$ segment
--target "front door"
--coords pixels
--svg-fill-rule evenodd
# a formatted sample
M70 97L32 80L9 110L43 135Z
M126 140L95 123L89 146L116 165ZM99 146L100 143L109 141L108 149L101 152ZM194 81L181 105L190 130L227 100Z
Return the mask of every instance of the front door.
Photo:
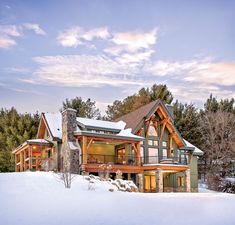
M144 177L144 186L145 192L156 192L156 177L153 175L147 175L145 176Z

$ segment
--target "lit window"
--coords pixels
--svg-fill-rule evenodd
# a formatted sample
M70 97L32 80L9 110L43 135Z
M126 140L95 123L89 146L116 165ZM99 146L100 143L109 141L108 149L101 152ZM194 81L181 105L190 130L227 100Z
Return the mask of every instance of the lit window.
M153 141L154 145L154 146L158 146L158 141Z
M148 145L152 146L153 145L153 141L152 140L148 140Z
M167 147L167 142L163 141L162 144L163 147Z

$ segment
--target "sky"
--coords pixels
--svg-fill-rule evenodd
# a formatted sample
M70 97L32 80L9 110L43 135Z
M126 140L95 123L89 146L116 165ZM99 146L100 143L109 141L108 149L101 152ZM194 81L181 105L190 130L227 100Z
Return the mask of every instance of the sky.
M9 108L13 106L21 112L58 112L62 105L62 101L68 98L81 97L85 100L90 97L101 110L103 114L107 106L115 100L121 100L129 95L136 93L141 87L150 87L154 84L165 84L173 94L174 98L184 103L194 103L199 109L211 93L219 99L235 97L235 1L230 0L196 0L153 1L147 0L142 1L134 0L85 1L75 0L42 0L38 1L26 0L0 0L0 107Z

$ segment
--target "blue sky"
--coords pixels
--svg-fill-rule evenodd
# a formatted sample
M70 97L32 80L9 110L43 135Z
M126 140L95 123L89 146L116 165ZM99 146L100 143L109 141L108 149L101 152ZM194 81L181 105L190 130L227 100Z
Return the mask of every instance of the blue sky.
M149 87L156 83L165 83L172 92L175 98L183 102L193 103L200 108L211 92L219 98L228 98L235 97L235 30L234 26L235 18L235 1L208 1L189 1L166 1L133 1L101 1L57 1L49 0L33 1L25 0L9 1L1 0L0 5L0 93L1 107L15 107L22 112L57 112L61 106L64 99L80 96L85 99L90 98L96 101L99 108L104 112L107 105L118 99L122 99L128 95L136 92L142 87Z

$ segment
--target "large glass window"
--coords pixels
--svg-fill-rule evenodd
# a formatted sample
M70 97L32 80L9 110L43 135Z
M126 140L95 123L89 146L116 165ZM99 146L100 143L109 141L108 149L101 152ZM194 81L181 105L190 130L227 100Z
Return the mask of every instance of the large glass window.
M148 149L149 157L149 163L158 163L158 149L156 148L150 148Z

